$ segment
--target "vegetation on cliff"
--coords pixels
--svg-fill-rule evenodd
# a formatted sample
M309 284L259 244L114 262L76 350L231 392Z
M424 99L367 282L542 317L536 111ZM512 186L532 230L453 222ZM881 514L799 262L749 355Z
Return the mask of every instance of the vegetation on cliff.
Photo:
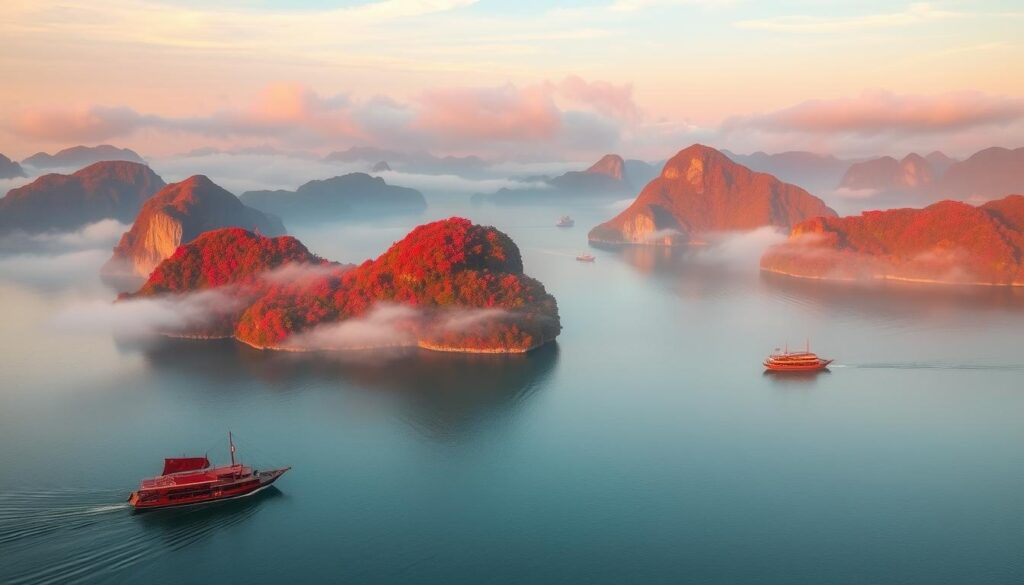
M1024 285L1024 196L1012 195L977 207L958 201L943 201L921 209L898 209L866 212L858 216L816 218L793 227L789 240L769 249L761 259L762 270L809 278L845 280L874 279L895 279L933 282L1002 285Z
M538 281L524 274L519 249L508 236L492 227L479 226L459 217L419 226L377 258L355 267L327 262L311 254L299 241L289 237L267 238L238 228L212 231L183 246L155 269L147 283L132 297L176 294L209 289L230 291L223 315L231 321L231 335L244 342L260 348L293 349L339 349L384 345L418 345L441 350L492 352L523 352L554 339L561 329L555 300ZM214 327L191 333L200 334L223 328L220 321Z

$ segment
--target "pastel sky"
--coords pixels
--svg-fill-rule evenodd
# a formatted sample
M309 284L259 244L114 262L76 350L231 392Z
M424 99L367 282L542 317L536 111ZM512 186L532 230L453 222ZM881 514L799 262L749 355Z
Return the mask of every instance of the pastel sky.
M804 149L853 156L939 149L960 156L989 145L1024 146L1024 3L992 0L919 2L794 0L616 0L563 2L443 0L259 1L4 0L0 5L0 113L0 152L16 158L75 144L112 143L152 155L166 155L195 148L264 146L321 153L361 145L510 158L584 158L606 152L657 159L697 141L738 151Z

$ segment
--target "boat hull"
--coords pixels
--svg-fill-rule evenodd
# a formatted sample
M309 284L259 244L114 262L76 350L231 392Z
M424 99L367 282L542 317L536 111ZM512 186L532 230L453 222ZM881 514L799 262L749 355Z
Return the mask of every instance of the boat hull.
M813 372L825 370L833 360L829 360L821 359L814 363L798 364L782 364L765 361L763 365L768 372Z
M128 501L135 511L143 511L208 504L237 499L253 495L269 487L291 468L288 467L255 473L251 478L244 478L238 481L224 485L213 486L203 492L190 497L178 497L174 499L165 496L151 497L145 497L141 491L132 492Z

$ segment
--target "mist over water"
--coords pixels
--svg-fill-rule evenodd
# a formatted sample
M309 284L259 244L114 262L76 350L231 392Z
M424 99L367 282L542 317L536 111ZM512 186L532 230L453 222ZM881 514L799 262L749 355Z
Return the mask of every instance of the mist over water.
M757 250L781 237L769 231L722 236L708 246L686 250L640 247L612 250L588 248L585 232L616 213L602 206L498 208L466 205L464 196L428 196L431 206L422 216L288 228L316 254L346 263L375 257L419 223L458 214L500 228L520 246L526 270L557 297L563 328L557 342L520 357L442 354L405 347L372 352L297 354L259 351L231 341L139 340L117 335L107 320L84 319L86 308L105 307L114 296L88 269L47 281L17 270L0 270L0 300L8 309L0 340L0 582L187 582L198 574L211 581L411 583L640 582L705 583L1009 583L1023 580L1024 425L1024 360L1019 341L1024 319L1024 290L894 284L853 287L791 279L757 272ZM225 461L227 428L238 435L241 458L262 467L292 465L274 491L225 505L131 515L123 503L140 478L157 473L163 456L208 453L213 461ZM762 375L761 360L776 346L801 347L809 339L812 349L837 361L830 374L794 377ZM563 213L575 217L575 228L553 227ZM574 261L581 251L598 257L593 265Z

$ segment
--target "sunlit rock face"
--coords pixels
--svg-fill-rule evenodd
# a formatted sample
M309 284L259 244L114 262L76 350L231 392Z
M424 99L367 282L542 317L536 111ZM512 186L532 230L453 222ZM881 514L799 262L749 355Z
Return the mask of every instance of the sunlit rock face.
M631 244L676 245L685 244L707 232L749 230L764 226L788 227L812 217L836 215L822 201L797 186L784 183L769 174L755 172L733 161L714 149L703 145L694 145L681 151L666 163L660 175L646 186L630 207L611 220L594 228L589 236L591 242L601 244Z
M625 180L625 162L621 156L613 154L609 154L604 156L584 172L589 174L602 175L620 181Z
M129 162L99 162L68 175L52 173L40 177L27 185L11 190L0 202L0 232L20 230L26 232L60 231L71 230L105 219L114 219L127 223L135 217L144 201L163 187L165 182L144 164Z
M111 258L103 268L103 274L107 279L131 284L145 279L160 262L171 256L181 244L189 242L203 232L224 227L238 226L271 236L281 235L286 231L280 220L244 205L231 193L218 186L205 176L198 175L178 183L168 185L145 203L135 219L131 229L123 235Z
M957 284L1024 285L1024 196L1013 195L976 207L957 201L943 201L921 209L908 208L866 212L858 216L840 217L819 217L794 226L787 241L769 249L760 260L762 270L798 277L850 281L869 281L885 279Z
M556 301L538 281L524 274L519 249L508 236L492 227L476 225L459 217L419 226L377 258L356 266L337 264L315 257L297 240L287 236L268 238L236 227L206 232L159 264L139 291L121 298L180 296L195 293L225 293L216 313L173 333L188 336L230 336L260 349L303 350L360 349L384 346L418 346L434 350L488 353L522 353L555 339L561 328Z

